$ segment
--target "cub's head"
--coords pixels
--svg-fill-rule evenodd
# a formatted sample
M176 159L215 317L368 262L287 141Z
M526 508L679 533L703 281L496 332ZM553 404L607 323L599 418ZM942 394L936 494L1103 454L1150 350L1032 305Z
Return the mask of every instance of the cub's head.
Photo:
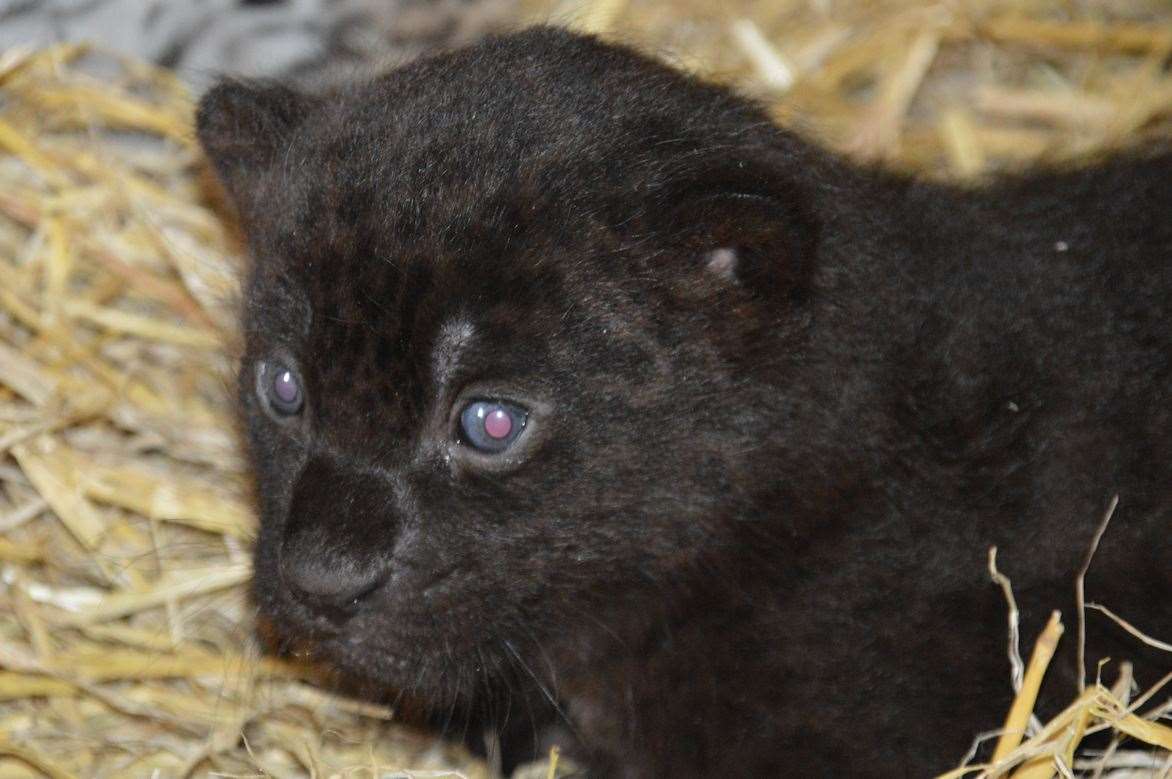
M755 463L787 413L787 399L755 377L799 356L807 325L805 290L819 229L797 174L824 163L745 102L626 50L554 30L538 29L414 64L344 93L309 97L276 85L224 83L199 105L198 133L247 230L252 257L244 310L246 348L238 380L263 520L256 553L255 595L262 615L288 638L307 641L342 670L441 697L469 693L519 661L534 668L535 646L573 645L600 631L621 631L621 614L646 622L732 563L738 525L751 525L767 481Z

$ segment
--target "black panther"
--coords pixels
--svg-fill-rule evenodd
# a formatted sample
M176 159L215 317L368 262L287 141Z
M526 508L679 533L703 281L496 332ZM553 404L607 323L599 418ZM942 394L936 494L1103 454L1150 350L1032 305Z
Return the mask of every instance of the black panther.
M1006 603L985 570L990 545L1015 586L1028 639L1058 607L1073 624L1074 578L1113 495L1120 503L1090 571L1086 591L1154 635L1172 636L1172 397L1172 154L1166 144L1063 170L1034 171L966 190L853 164L776 125L752 102L627 49L556 29L536 28L423 60L340 91L311 96L274 83L222 82L198 106L198 136L239 212L250 246L239 391L262 520L255 558L255 601L269 629L372 689L398 689L442 713L464 712L501 730L515 761L557 737L593 776L923 776L957 764L976 733L998 727L1012 697L1005 651ZM1132 658L1148 683L1172 668L1172 658L1141 646L1105 617L1090 614L1087 660ZM1052 713L1076 692L1075 640L1069 636L1049 676L1041 710Z

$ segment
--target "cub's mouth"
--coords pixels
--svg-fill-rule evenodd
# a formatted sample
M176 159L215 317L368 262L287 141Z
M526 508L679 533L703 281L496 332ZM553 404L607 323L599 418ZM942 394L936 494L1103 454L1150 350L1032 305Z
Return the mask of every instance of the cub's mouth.
M411 684L415 678L416 668L424 663L424 645L417 645L415 651L394 650L384 642L386 635L372 635L363 631L361 624L339 624L303 615L261 615L258 619L257 631L263 646L277 656L310 666L314 675L322 675L336 685L347 681L365 686L377 682L378 686L392 688Z
M421 575L414 571L392 574L371 591L345 607L323 609L318 603L309 603L291 587L281 586L258 609L258 633L264 646L274 654L318 666L332 678L348 678L358 682L392 688L431 686L445 694L452 678L466 675L469 669L481 667L488 649L481 645L482 636L476 631L461 628L462 620L448 608L461 598L453 585L466 570L462 565L439 566Z

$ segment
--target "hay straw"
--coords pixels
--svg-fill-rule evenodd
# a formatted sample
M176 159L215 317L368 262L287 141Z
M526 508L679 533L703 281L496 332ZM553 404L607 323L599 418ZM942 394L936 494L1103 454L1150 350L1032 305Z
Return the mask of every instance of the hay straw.
M210 192L192 137L190 99L173 75L74 44L38 51L0 51L0 600L0 776L374 775L487 777L491 769L460 750L394 723L392 712L309 686L317 678L300 666L257 657L246 590L249 544L256 531L228 399L237 338L234 311L241 250ZM1061 159L1172 131L1172 83L1164 63L1172 47L1172 12L1162 0L1131 0L1077 6L1051 0L940 3L778 0L525 0L528 19L572 21L580 28L638 43L695 72L736 84L764 102L777 118L847 152L935 176L970 179L1038 158ZM1172 740L1155 697L1167 679L1131 701L1128 668L1110 691L1096 682L1061 713L1023 735L1053 636L1049 634L1024 671L997 761L965 766L948 775L1046 776L1073 771L1108 777L1113 767L1162 764ZM1103 756L1080 753L1083 738L1108 729L1116 738ZM569 772L556 758L526 775L544 777Z
M765 38L756 24L751 19L736 19L730 28L736 41L752 62L762 83L767 89L777 92L787 91L795 81L794 68L776 48Z
M1096 529L1085 557L1076 577L1075 588L1078 635L1077 656L1077 662L1079 673L1079 692L1085 690L1086 684L1086 662L1085 658L1086 626L1085 611L1086 607L1085 594L1085 579L1102 539L1118 505L1119 499L1118 495L1114 495L1109 503L1102 519Z
M1015 698L994 751L992 759L994 763L1001 761L1020 745L1040 690L1043 677L1048 668L1060 638L1064 631L1059 612L1055 611L1037 641L1023 677L1021 688Z
M1149 24L1130 22L1105 23L1100 20L1068 20L1060 22L1029 19L1014 15L1006 15L990 19L978 25L980 34L993 40L1039 48L1060 47L1074 49L1118 50L1126 52L1143 52L1151 50L1166 50L1172 47L1172 30L1166 22Z
M1167 652L1172 652L1172 643L1160 640L1150 636L1139 629L1104 605L1096 603L1087 603L1084 607L1102 613L1115 622L1128 633L1143 643L1154 648Z
M699 0L523 0L530 21L606 20L578 26L640 45L702 74L733 84L766 104L779 119L847 153L937 177L971 179L1038 159L1062 160L1172 134L1172 77L1163 65L1172 49L1172 12L1165 0L1117 0L1072 6L1059 0L1002 0L920 3L909 0L810 2L803 0L731 0L717 4Z
M1103 687L1097 676L1094 688L1087 688L1085 680L1085 610L1089 608L1104 613L1143 644L1171 652L1172 645L1149 636L1101 605L1085 602L1085 578L1119 501L1114 495L1099 522L1075 580L1076 608L1079 618L1077 639L1080 697L1046 725L1039 725L1032 713L1044 678L1063 632L1060 613L1055 610L1036 642L1029 664L1023 671L1019 651L1019 613L1010 580L996 568L997 547L988 549L988 570L992 581L1002 589L1007 604L1011 677L1016 694L988 764L970 765L970 761L977 750L978 742L959 768L942 775L937 779L948 779L974 774L984 777L1010 776L1014 779L1049 779L1054 776L1075 777L1074 766L1091 771L1091 777L1102 777L1111 766L1126 771L1125 761L1137 753L1119 753L1118 746L1126 736L1164 750L1170 750L1172 729L1157 722L1172 702L1138 717L1135 712L1172 681L1172 673L1165 676L1133 702L1130 698L1133 679L1132 664L1121 662L1119 677L1111 690ZM1098 760L1075 760L1080 744L1087 735L1109 729L1115 733L1107 749ZM1152 759L1172 761L1172 753L1161 757L1153 752ZM1026 734L1032 734L1023 745Z
M233 308L241 253L221 214L212 210L198 156L192 153L191 102L170 75L130 62L69 46L0 56L0 503L0 653L0 776L125 776L270 773L279 776L330 775L377 766L383 771L456 771L473 778L487 775L482 764L455 748L388 722L389 711L306 688L307 668L257 656L244 589L251 572L246 548L256 532L228 399L235 339ZM101 81L88 73L95 66L121 75Z
M95 507L80 493L74 472L54 456L58 445L54 437L40 436L32 444L17 444L10 449L24 473L75 538L87 549L94 549L105 530L105 524L99 516Z

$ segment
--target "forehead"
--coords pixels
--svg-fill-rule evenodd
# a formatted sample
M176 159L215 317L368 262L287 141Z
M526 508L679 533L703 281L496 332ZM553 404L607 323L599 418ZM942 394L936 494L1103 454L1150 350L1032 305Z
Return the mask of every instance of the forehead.
M762 118L722 89L703 85L637 55L551 30L535 30L529 34L489 40L476 47L418 61L377 79L323 98L305 111L281 160L273 195L301 194L308 215L317 215L323 205L311 195L330 196L343 218L372 207L399 229L475 222L494 209L508 208L522 192L526 201L597 208L608 193L648 186L692 154L735 139L744 141L747 130L759 125Z
M547 365L546 323L560 321L566 295L563 265L550 260L549 238L527 241L511 232L516 225L479 223L474 231L439 229L387 230L383 215L339 224L339 217L324 209L301 240L292 240L293 231L273 242L274 255L259 262L250 297L254 332L292 353L308 383L321 424L351 437L376 434L368 428L376 422L381 434L407 431L426 411L441 389L471 377L505 381L521 379ZM296 312L283 328L274 319L282 314L273 307Z
M665 133L675 142L681 138L679 122L664 120L664 106L638 104L647 89L630 98L575 86L577 71L565 68L544 72L530 65L502 69L501 61L528 56L519 51L494 54L495 69L455 60L434 60L328 101L305 118L266 184L270 209L254 227L254 252L258 258L253 300L276 300L273 288L285 289L303 313L286 329L320 394L345 399L350 413L386 411L387 398L398 398L405 414L416 414L437 383L481 359L503 378L534 370L553 329L575 327L574 320L609 317L608 307L621 305L614 291L626 282L610 226L631 215L613 211L649 159L644 150ZM272 321L275 315L263 302L251 307L258 321ZM615 68L630 68L625 58Z

